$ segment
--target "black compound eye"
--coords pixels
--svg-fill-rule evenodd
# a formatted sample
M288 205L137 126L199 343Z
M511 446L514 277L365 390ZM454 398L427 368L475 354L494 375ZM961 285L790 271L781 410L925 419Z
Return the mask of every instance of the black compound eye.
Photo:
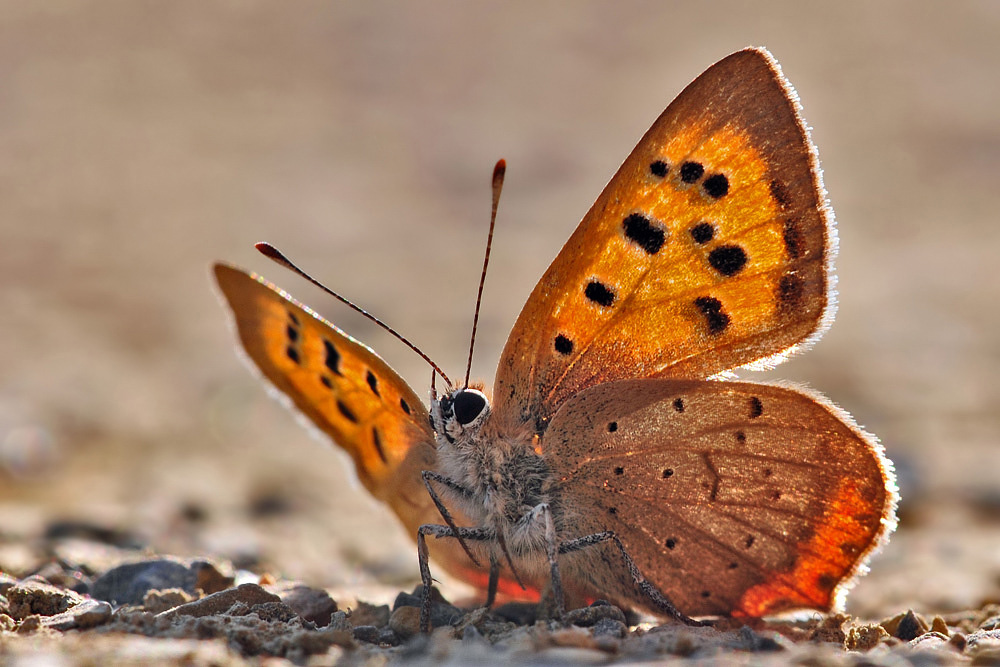
M484 396L477 391L463 390L454 395L453 400L453 407L456 420L462 425L467 425L476 419L486 407L486 400Z

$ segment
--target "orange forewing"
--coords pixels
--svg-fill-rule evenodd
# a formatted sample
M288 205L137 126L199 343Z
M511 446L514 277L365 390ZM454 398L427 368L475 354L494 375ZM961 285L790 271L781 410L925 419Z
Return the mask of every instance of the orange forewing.
M368 347L356 341L260 277L223 264L215 265L215 277L235 316L238 332L245 351L268 380L291 400L297 408L352 456L362 483L375 496L386 501L401 495L420 506L429 502L419 478L419 470L435 464L433 436L423 402L387 364ZM400 469L409 469L409 474L400 476ZM406 462L414 458L415 466Z
M402 522L408 534L415 537L418 526L442 520L423 484L420 471L436 468L436 454L426 408L417 395L377 354L257 275L221 263L214 266L216 280L233 313L240 341L248 356L274 387L292 401L293 405L352 457L359 478L372 495L390 506ZM434 540L428 547L436 561L457 577L471 582L486 576L476 568L456 542ZM509 571L502 572L502 591L513 592ZM455 510L456 519L467 524L465 516Z
M744 50L719 62L691 83L666 110L633 150L532 292L509 337L499 365L495 390L495 409L508 424L550 417L561 403L584 388L601 382L634 377L703 377L779 355L821 330L829 304L827 273L833 228L818 175L815 154L799 114L795 95L773 59L761 50Z

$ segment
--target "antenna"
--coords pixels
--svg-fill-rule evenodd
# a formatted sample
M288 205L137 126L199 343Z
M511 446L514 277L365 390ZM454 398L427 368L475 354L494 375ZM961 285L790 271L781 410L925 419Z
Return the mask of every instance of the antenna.
M483 291L489 262L499 200L505 176L506 164L505 159L500 159L495 165L492 177L492 205L489 231L484 260L477 296L466 372L464 386L468 388L470 375Z
M447 375L422 351L407 339L381 320L366 311L349 300L333 291L295 265L276 248L268 243L264 242L255 243L255 248L265 256L282 266L296 273L331 296L345 304L377 325L396 338L412 350L432 367L434 373L438 374L451 387L451 382Z

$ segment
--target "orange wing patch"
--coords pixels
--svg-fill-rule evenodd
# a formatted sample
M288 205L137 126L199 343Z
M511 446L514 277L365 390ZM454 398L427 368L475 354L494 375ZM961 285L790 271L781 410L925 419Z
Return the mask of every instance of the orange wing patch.
M743 595L733 614L751 617L760 617L788 610L805 608L824 609L841 609L846 591L845 584L853 584L853 576L874 546L870 529L873 508L882 506L872 492L879 491L866 482L844 479L830 501L811 538L799 547L799 556L790 572L775 573L770 580L748 589Z
M215 268L216 279L235 315L240 340L251 359L273 385L292 400L293 404L352 457L361 481L372 494L383 500L391 500L401 492L409 501L422 505L428 502L418 473L401 488L393 488L392 480L399 481L399 471L411 457L425 467L432 468L434 464L433 436L424 404L396 373L372 351L259 277L219 263Z
M811 144L799 117L794 95L774 65L756 52L741 52L710 69L686 89L653 125L623 164L529 297L505 347L496 380L496 411L509 425L548 419L562 402L585 388L601 382L636 377L704 377L782 354L822 329L829 304L827 274L832 232Z

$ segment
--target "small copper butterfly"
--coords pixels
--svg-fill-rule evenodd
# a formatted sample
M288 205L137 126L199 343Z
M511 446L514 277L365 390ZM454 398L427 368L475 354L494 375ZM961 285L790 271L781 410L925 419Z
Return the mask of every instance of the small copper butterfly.
M795 93L771 55L764 49L744 49L713 65L682 91L641 139L531 293L501 354L492 397L481 386L454 384L427 409L413 390L376 354L261 277L218 263L215 277L233 312L242 346L267 379L352 457L364 487L393 510L416 539L425 591L431 584L428 556L450 572L494 593L518 593L518 581L537 592L549 584L556 604L600 598L690 622L693 615L761 616L794 609L830 610L841 606L846 590L894 527L896 492L892 466L875 438L858 427L847 414L816 394L789 386L730 381L723 376L732 369L770 367L819 336L833 318L832 262L837 240L816 157Z

